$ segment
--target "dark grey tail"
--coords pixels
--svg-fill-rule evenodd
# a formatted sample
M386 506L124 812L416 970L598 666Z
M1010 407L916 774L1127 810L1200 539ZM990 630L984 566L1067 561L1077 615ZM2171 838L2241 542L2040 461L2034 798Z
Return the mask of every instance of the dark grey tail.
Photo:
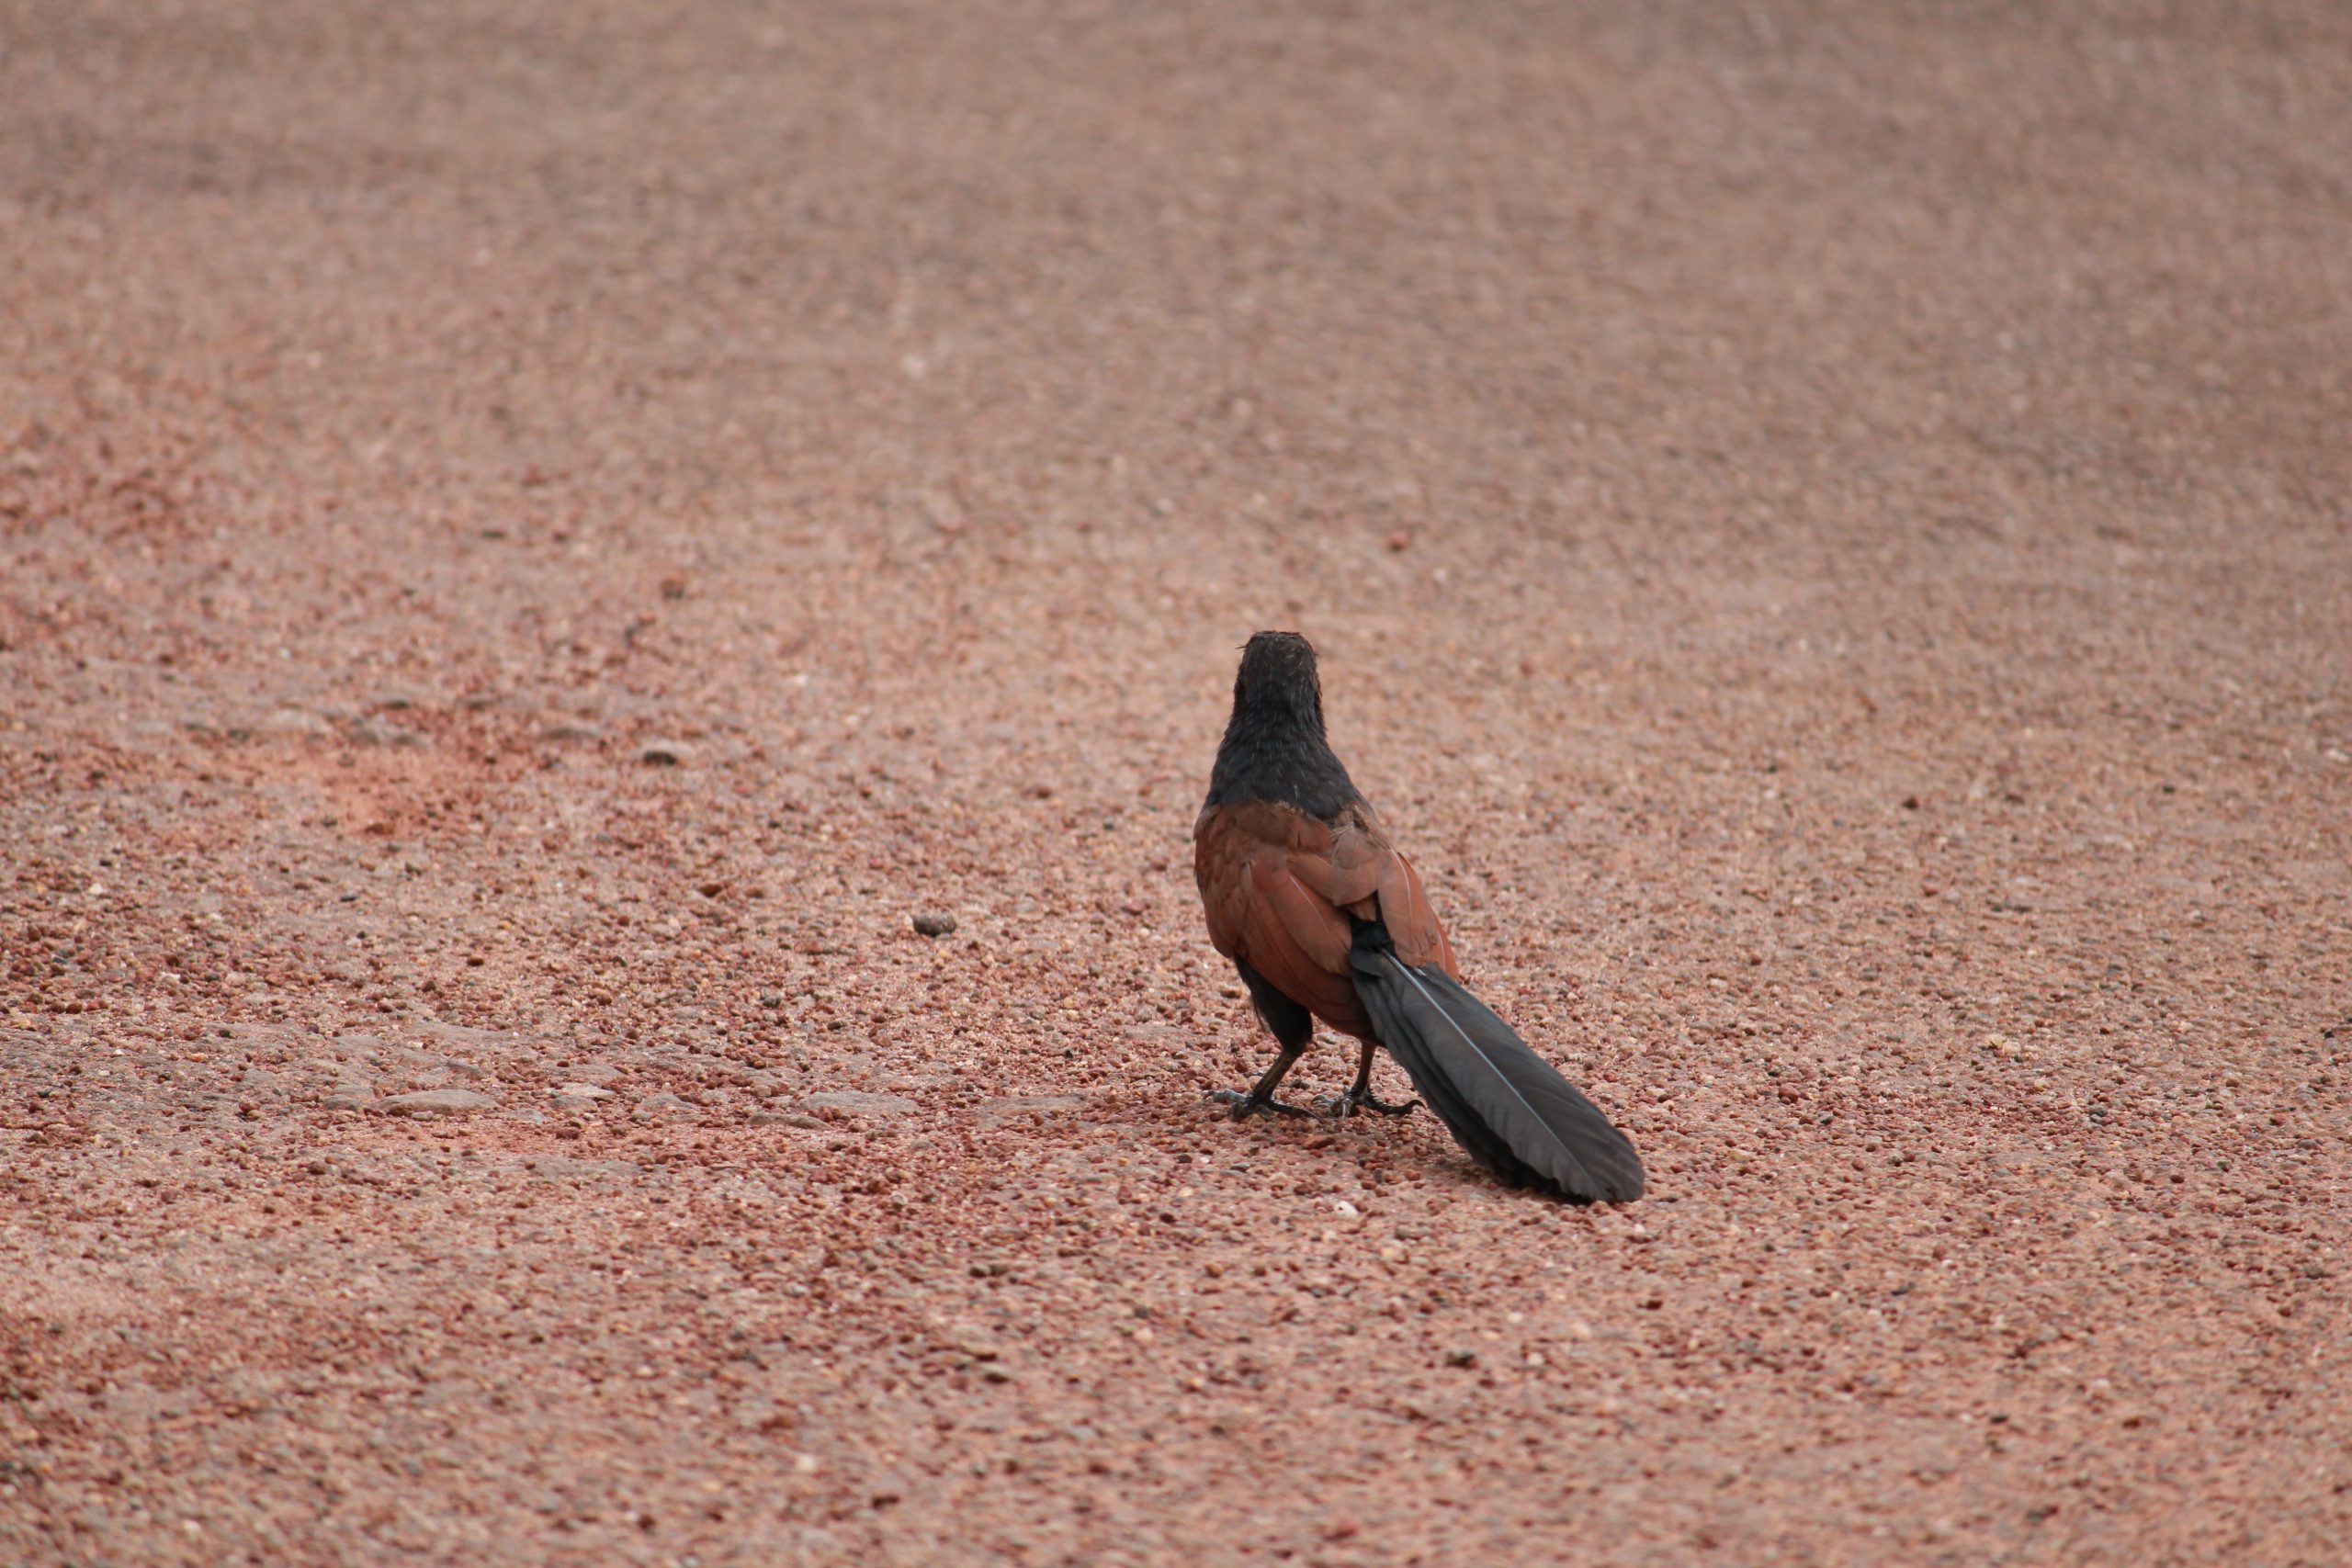
M1382 1043L1408 1074L1419 1094L1470 1155L1510 1184L1546 1187L1575 1201L1628 1201L1642 1196L1644 1170L1633 1145L1597 1108L1470 992L1435 965L1408 966L1396 956L1385 931L1374 923L1360 929L1351 956L1356 991L1363 1001Z

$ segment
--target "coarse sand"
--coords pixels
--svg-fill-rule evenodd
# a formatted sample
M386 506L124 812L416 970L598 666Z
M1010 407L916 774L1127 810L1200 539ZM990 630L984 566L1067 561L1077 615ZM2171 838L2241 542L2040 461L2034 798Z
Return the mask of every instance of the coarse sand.
M0 0L0 1555L11 1564L2332 1564L2352 1545L2352 11L2338 4L1051 4L899 5ZM1271 1049L1203 931L1187 843L1244 637L1270 626L1317 641L1336 746L1416 862L1476 989L1624 1124L1650 1163L1648 1200L1579 1211L1499 1189L1428 1117L1237 1124L1202 1096L1249 1080ZM1344 1083L1351 1057L1329 1041L1301 1064L1302 1097Z

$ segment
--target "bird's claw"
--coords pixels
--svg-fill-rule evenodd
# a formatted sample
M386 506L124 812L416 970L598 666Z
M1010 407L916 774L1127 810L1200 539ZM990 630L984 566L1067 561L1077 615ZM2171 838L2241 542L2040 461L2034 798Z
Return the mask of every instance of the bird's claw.
M1232 1107L1230 1113L1237 1122L1260 1113L1272 1113L1302 1118L1312 1117L1315 1112L1269 1098L1260 1098L1252 1094L1230 1089L1209 1090L1205 1098Z
M1336 1114L1342 1117L1351 1114L1358 1107L1388 1116L1401 1116L1408 1114L1422 1104L1419 1099L1399 1103L1384 1101L1367 1090L1360 1092L1351 1089L1338 1097L1339 1108Z

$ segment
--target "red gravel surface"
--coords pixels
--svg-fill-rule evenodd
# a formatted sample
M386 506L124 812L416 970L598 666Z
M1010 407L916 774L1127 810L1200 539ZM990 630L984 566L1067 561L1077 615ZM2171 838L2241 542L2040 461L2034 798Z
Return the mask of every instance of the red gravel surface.
M4 3L0 57L0 1559L23 1563L2324 1563L2352 1540L2352 22L2334 5L826 6ZM1243 637L1275 625L1318 640L1337 744L1423 872L1476 988L1612 1111L1650 1159L1650 1200L1578 1212L1498 1190L1430 1122L1236 1125L1202 1101L1269 1054L1201 927L1186 843ZM1302 1065L1307 1093L1345 1081L1330 1043Z

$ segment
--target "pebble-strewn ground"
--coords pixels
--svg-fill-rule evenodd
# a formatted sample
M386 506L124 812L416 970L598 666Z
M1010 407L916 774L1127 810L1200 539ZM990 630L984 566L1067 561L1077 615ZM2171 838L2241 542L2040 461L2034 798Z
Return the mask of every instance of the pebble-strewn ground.
M0 2L0 1561L51 1563L2309 1563L2343 1561L2352 1500L2352 20L2339 5L924 6ZM1238 1126L1202 1102L1268 1053L1201 928L1186 840L1245 635L1272 625L1319 641L1336 743L1422 870L1476 987L1613 1111L1651 1161L1652 1198L1619 1211L1566 1211L1491 1185L1430 1122ZM1304 1064L1305 1093L1339 1087L1351 1060L1328 1045Z

